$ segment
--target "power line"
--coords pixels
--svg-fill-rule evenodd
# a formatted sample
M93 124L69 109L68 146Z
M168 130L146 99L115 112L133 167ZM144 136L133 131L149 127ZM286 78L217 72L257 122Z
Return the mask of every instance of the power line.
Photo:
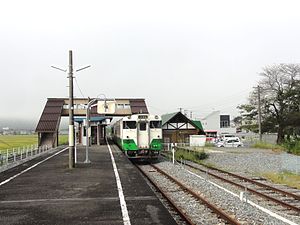
M84 96L84 95L80 88L78 83L76 77L74 77L75 79L76 86L77 86L82 96L83 98Z

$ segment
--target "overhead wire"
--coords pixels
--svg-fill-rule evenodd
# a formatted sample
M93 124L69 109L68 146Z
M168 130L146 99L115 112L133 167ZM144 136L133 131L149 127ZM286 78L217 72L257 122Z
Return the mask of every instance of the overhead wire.
M85 97L81 89L80 88L78 83L76 77L74 77L76 85L78 88L83 98Z

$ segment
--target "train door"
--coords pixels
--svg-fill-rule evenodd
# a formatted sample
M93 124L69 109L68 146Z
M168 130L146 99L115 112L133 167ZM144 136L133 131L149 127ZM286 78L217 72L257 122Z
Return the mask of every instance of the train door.
M138 124L138 138L137 136L138 147L141 149L148 149L149 147L149 138L148 125L147 121L140 120Z

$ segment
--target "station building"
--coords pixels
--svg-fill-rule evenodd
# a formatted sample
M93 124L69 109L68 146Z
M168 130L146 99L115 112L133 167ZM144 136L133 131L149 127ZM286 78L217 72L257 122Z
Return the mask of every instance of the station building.
M99 145L104 142L106 135L106 127L112 119L112 116L126 116L139 113L149 113L144 99L140 98L114 98L113 100L116 107L114 114L99 114L97 108L97 104L90 108L90 128L91 140L91 144L95 144ZM47 101L36 128L36 132L38 133L38 145L41 146L47 145L49 147L54 147L58 146L59 132L59 128L61 117L69 116L69 98L48 98ZM74 98L74 122L77 123L77 129L76 133L78 142L84 144L86 143L86 135L87 133L84 121L86 117L86 107L88 103L92 98Z
M180 112L173 112L175 113L166 114L161 116L162 118L162 124L163 142L166 143L189 143L190 134L191 135L204 135L205 133L203 129L202 125L200 121L191 120L186 116Z

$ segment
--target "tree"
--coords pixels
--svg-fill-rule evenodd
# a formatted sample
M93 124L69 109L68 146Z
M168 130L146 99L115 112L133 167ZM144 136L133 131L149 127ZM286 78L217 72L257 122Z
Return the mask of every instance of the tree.
M278 64L280 65L266 66L260 74L262 78L259 82L261 93L262 128L262 132L277 132L277 143L279 144L283 143L286 135L298 136L297 132L299 131L299 122L294 122L300 120L300 65L296 64ZM240 109L243 119L248 120L257 118L257 108L255 91L253 91L249 99L249 104L242 105L238 107Z
M257 98L255 97L256 93L255 91L251 93L250 92L249 103L247 104L243 104L238 106L237 108L239 109L241 116L242 119L240 128L244 130L253 132L258 133L258 127L257 120L258 112L256 104L257 106Z

